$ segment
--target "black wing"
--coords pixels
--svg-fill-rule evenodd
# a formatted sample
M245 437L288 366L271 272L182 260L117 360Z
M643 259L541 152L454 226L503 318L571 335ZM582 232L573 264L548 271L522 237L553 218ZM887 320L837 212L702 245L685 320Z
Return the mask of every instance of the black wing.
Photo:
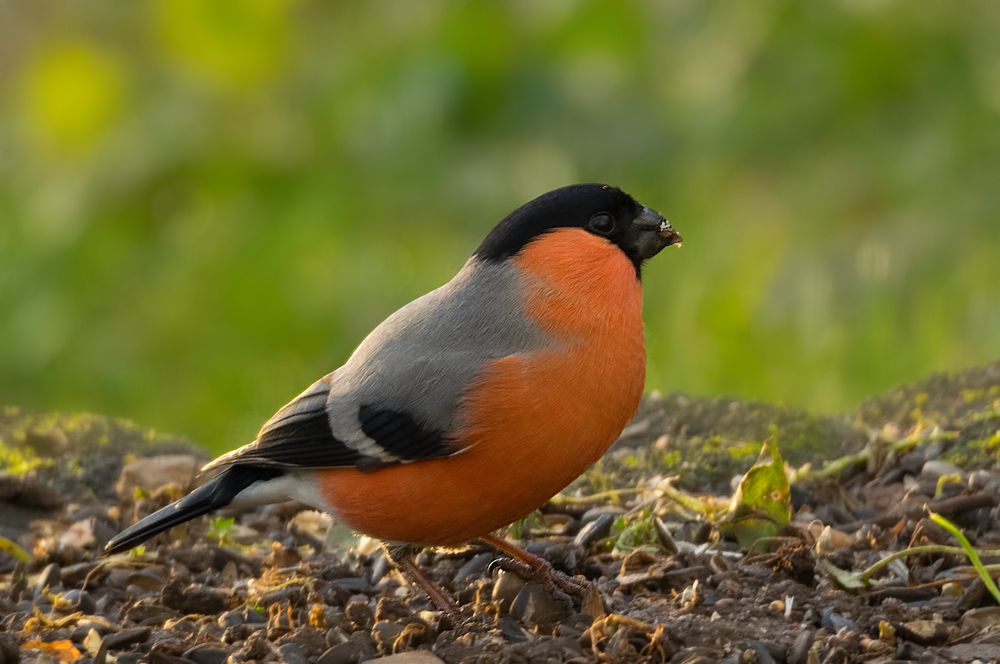
M367 471L394 464L447 456L455 452L442 432L423 428L409 413L363 405L358 415L362 431L375 442L375 450L369 443L363 451L335 437L331 428L326 401L329 390L328 377L320 380L276 413L262 428L254 442L224 455L207 465L204 470L222 466L250 464L275 468L333 468L354 466L361 470Z
M423 427L409 413L367 405L362 405L359 410L359 415L362 431L386 452L402 461L412 461L444 457L454 454L456 450L443 432Z

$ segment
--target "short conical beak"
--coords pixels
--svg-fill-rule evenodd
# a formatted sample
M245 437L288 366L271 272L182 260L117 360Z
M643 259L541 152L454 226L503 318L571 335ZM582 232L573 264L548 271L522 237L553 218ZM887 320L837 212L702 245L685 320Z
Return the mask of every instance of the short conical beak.
M667 246L680 245L683 240L681 236L664 217L652 209L644 207L642 212L635 220L632 225L632 242L636 253L641 261L653 257Z

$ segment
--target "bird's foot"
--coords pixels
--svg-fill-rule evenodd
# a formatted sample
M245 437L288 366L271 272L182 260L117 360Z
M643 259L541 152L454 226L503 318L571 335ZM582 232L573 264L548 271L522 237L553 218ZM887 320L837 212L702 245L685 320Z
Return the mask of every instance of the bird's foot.
M514 574L523 579L537 582L555 599L570 606L573 606L573 596L583 598L590 583L570 576L553 568L551 564L543 559L539 558L544 564L535 566L513 558L501 558L491 562L490 571L503 570Z
M455 617L459 613L459 609L447 591L431 579L417 566L412 557L414 551L412 547L383 545L383 550L388 560L400 570L404 576L418 586L428 597L437 609Z
M572 603L572 596L583 598L591 585L588 581L566 574L555 569L549 561L513 545L500 538L487 536L480 539L511 557L495 560L490 569L502 569L513 573L527 580L536 581L557 599Z

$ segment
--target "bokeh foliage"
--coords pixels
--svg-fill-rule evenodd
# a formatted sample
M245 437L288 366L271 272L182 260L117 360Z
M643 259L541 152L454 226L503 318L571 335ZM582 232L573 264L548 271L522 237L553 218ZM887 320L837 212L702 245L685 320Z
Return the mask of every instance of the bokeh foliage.
M552 187L577 180L617 183L673 220L687 242L649 265L645 275L650 387L773 399L823 409L840 409L900 381L995 358L1000 347L1000 4L845 0L838 2L535 2L172 0L127 3L0 0L0 403L102 411L190 435L217 450L245 441L273 409L344 358L367 331L392 309L449 278L491 225L512 207Z

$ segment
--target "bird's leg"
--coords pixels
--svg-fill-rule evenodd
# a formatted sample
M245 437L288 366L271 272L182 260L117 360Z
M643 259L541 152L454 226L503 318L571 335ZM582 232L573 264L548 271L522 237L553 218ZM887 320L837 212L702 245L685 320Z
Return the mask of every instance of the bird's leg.
M517 547L503 539L492 535L480 536L482 542L512 557L507 561L499 561L498 566L519 575L539 582L554 595L561 598L567 594L571 595L582 596L589 586L589 582L573 577L556 570L548 561L536 555Z
M392 545L383 543L382 548L387 560L403 573L406 578L413 582L422 589L434 605L440 610L450 614L455 614L459 610L446 591L425 575L421 569L416 565L413 559L415 548L408 545Z

